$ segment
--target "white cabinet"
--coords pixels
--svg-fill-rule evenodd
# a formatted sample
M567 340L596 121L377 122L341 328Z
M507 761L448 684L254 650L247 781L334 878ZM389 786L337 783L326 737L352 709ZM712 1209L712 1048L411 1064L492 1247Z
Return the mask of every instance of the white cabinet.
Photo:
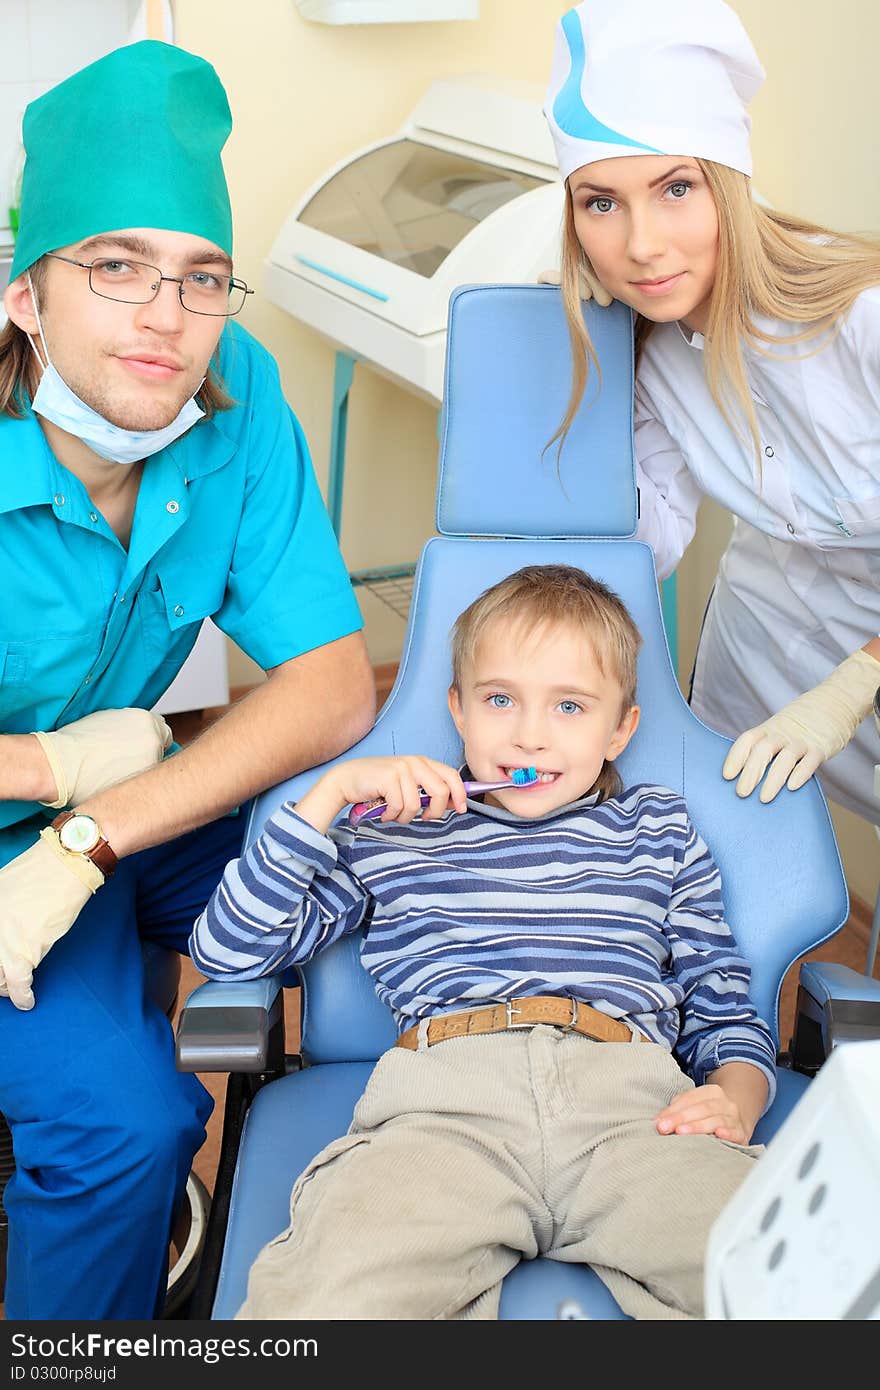
M565 195L542 106L543 89L521 81L478 74L465 74L434 80L397 133L354 152L326 171L295 203L274 241L265 266L264 287L268 298L337 346L437 405L442 399L448 305L452 291L464 283L536 283L541 272L558 263Z

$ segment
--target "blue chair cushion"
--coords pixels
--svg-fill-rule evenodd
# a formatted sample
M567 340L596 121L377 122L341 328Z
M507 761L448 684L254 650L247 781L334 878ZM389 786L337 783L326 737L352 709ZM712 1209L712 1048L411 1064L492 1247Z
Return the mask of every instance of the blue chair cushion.
M633 454L633 339L631 310L618 301L605 310L591 301L584 305L584 320L603 369L600 390L598 373L591 368L587 391L560 456L557 444L547 444L566 412L571 383L571 351L560 292L548 286L462 287L451 296L437 501L437 529L443 535L562 536L624 537L634 534L638 520Z

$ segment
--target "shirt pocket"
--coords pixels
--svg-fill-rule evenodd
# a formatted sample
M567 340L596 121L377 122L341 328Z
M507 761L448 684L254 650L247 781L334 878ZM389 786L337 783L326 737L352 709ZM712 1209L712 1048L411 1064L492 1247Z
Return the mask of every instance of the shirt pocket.
M19 644L0 641L0 687L5 688L21 687L26 684L30 667L28 648L29 644Z
M838 528L843 536L868 536L875 535L880 541L880 495L871 497L857 499L836 497L832 499L839 518Z
M102 629L92 628L54 635L51 639L39 638L28 640L10 637L0 639L0 728L7 732L28 731L36 727L51 728L73 693L88 676L100 653L102 637Z
M12 643L0 640L0 728L14 715L21 712L23 707L31 705L33 701L26 690L30 668L29 643Z

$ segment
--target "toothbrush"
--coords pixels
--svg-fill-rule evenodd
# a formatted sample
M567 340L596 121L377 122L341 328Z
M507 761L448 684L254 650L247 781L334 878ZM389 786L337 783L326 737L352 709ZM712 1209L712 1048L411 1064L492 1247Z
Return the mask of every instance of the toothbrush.
M539 779L535 767L515 769L512 778L499 781L485 782L464 780L463 785L468 796L511 787L521 787L533 785ZM363 820L380 818L387 806L387 802L383 800L356 803L348 814L349 823L356 826ZM422 807L427 806L432 798L422 791L420 798Z

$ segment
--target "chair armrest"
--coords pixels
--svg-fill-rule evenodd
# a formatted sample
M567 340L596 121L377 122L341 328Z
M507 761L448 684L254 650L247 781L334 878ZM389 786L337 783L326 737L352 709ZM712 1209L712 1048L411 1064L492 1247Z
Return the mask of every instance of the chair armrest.
M836 999L859 1002L880 1006L880 981L841 964L820 962L805 962L800 969L800 982L818 1002L829 1002Z
M279 1025L281 1030L280 1055L283 1064L283 980L277 976L253 981L209 981L198 986L188 997L178 1020L176 1047L176 1069L186 1072L240 1072L257 1073L277 1068L277 1042Z
M813 1075L832 1052L834 1047L854 1042L880 1038L880 982L841 964L820 962L806 962L800 968L795 1029L791 1050L793 1067L797 1070Z

